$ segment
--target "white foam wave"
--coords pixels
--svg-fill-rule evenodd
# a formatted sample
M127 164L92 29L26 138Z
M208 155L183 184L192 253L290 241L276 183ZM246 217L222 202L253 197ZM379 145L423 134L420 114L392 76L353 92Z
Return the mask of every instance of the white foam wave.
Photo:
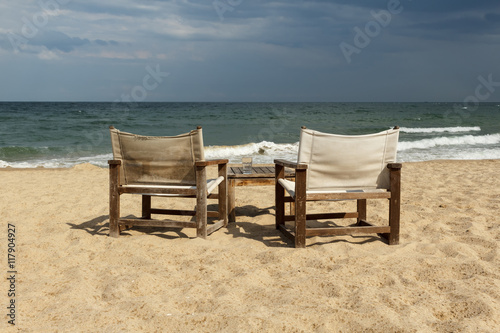
M414 141L398 142L398 160L402 162L420 161L440 159L500 159L500 133L480 136L469 135L449 137L439 137ZM298 142L291 144L279 144L267 141L234 146L209 146L205 148L205 158L210 159L216 159L220 158L229 159L230 163L241 163L241 157L252 156L254 164L272 164L275 159L284 159L296 162L298 150ZM48 159L35 159L27 161L7 162L0 159L0 168L10 167L17 168L34 168L38 167L53 168L69 168L82 163L89 163L100 167L107 168L107 160L112 159L112 154L101 154L84 157L63 157Z
M462 132L481 131L481 129L478 125L473 127L450 127L428 128L411 128L401 127L400 130L401 132L410 133L442 133L446 132L453 133Z
M489 145L496 144L500 143L500 134L490 134L492 135L476 136L468 135L464 136L452 137L438 137L429 139L417 140L419 141L400 142L398 145L398 150L402 151L412 149L427 149L440 146L451 146L455 145L459 146L468 145Z
M56 158L44 160L39 159L35 160L13 162L9 162L0 160L0 168L12 167L13 168L35 168L39 167L50 168L70 168L76 165L84 163L89 163L101 167L107 167L107 160L112 159L112 154L101 154L103 155L98 155L83 157L74 158L66 157Z
M500 159L500 149L476 149L473 147L466 149L445 149L447 148L435 149L413 150L403 151L398 153L398 162L411 162L435 160L473 160L496 159Z
M247 156L253 157L253 162L261 164L273 163L273 159L281 159L296 160L298 149L298 143L288 144L279 144L267 141L263 141L258 143L251 143L243 145L229 146L210 146L205 149L205 158L210 159L225 158L229 159L230 163L241 163L241 158Z

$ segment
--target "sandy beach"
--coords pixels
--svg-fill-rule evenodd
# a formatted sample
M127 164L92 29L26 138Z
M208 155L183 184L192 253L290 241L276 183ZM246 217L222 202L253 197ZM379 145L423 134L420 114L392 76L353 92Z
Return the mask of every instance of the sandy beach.
M389 246L376 236L309 238L306 249L295 249L274 227L274 187L239 187L236 191L237 221L211 235L205 240L195 238L195 229L136 229L124 231L118 239L108 237L108 170L87 164L68 169L1 169L0 209L2 216L1 250L3 271L7 274L8 224L15 225L15 303L16 307L15 328L8 324L9 317L3 315L0 327L26 332L115 332L119 331L164 332L500 332L500 176L500 160L442 161L404 163L402 172L401 245ZM141 198L131 195L122 195L122 215L139 215ZM385 222L387 205L384 201L368 205L368 219ZM3 313L7 315L9 282L3 279L1 294ZM192 207L195 201L183 200L179 206ZM327 203L344 209L353 203Z

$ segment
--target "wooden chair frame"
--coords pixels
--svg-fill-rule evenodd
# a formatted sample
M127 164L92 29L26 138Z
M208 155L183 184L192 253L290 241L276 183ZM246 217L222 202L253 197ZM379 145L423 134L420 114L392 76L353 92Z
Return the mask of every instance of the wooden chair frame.
M121 160L112 160L108 161L109 167L109 181L110 191L109 210L110 228L109 235L112 237L118 237L121 231L132 226L168 227L181 228L196 228L197 232L197 237L205 238L212 233L222 227L226 227L228 222L227 211L227 159L221 159L217 160L204 160L195 162L196 174L196 188L173 188L142 186L129 187L120 185ZM156 194L166 194L175 195L174 198L180 197L185 198L196 198L196 205L195 210L156 209L151 207L151 196ZM120 218L120 196L125 193L129 193L142 194L142 218ZM218 165L218 175L225 178L218 186L218 193L207 194L207 173L206 168L213 165ZM195 216L195 222L175 221L165 221L151 218L152 214ZM218 211L207 211L207 199L218 199ZM207 217L214 217L218 219L215 223L208 225Z
M292 240L297 248L304 248L306 244L306 237L319 236L329 236L376 233L388 241L389 245L399 244L400 218L400 201L401 173L402 163L389 163L387 167L390 172L390 189L386 192L359 192L337 193L322 193L306 194L306 181L307 165L281 160L275 160L275 179L276 228L282 232L285 236ZM353 199L357 200L357 212L310 214L305 213L307 201L335 200L346 200ZM366 221L367 211L367 199L389 199L389 226L376 226ZM357 218L356 226L342 227L311 228L306 225L307 220L330 219L341 219L344 218ZM284 178L286 166L295 170L295 198L285 195L285 190L278 180ZM290 202L294 208L294 214L285 215L285 202ZM288 228L284 222L293 220L295 224L293 230Z

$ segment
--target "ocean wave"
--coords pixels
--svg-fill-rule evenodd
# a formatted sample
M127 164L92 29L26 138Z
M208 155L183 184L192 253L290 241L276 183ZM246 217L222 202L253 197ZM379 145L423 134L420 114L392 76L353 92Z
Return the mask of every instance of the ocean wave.
M398 160L404 162L444 159L500 159L500 133L480 136L466 135L462 136L429 138L415 141L400 141L398 145ZM275 159L282 159L296 161L298 150L298 142L289 144L277 143L266 141L230 146L211 146L205 147L205 159L217 159L221 158L228 159L230 163L241 163L241 157L252 156L254 164L272 164ZM76 157L68 155L52 156L34 154L28 158L14 160L0 156L0 168L10 167L15 168L34 168L38 167L53 168L69 168L82 163L89 163L104 168L108 167L107 161L112 158L112 153Z
M415 162L419 161L442 160L475 160L496 159L500 159L500 149L477 149L473 147L466 149L427 149L408 151L402 151L398 153L398 162Z
M112 154L99 154L99 155L80 157L63 157L53 158L37 159L33 159L22 161L10 161L0 160L0 168L12 167L13 168L35 168L39 167L48 168L70 168L74 166L79 164L88 163L101 167L106 168L108 160L112 159Z
M428 139L424 139L416 141L399 142L398 146L398 150L403 151L411 149L427 149L440 146L452 146L475 145L491 145L500 143L500 134L489 134L491 135L478 136L468 135L464 136L450 137L439 137Z
M5 147L0 147L0 158L9 159L13 159L25 157L40 156L46 155L48 153L55 151L53 148L47 147L36 147L14 146L9 146Z
M449 127L427 128L411 128L401 127L400 130L401 132L410 133L442 133L446 132L453 133L462 132L481 131L481 129L478 125L473 127Z
M256 143L251 143L242 145L230 146L210 146L205 148L205 155L207 159L227 158L232 163L241 163L241 158L244 157L249 156L253 157L253 163L273 163L273 160L277 158L282 159L296 160L298 149L298 143L288 144L282 144L266 141Z

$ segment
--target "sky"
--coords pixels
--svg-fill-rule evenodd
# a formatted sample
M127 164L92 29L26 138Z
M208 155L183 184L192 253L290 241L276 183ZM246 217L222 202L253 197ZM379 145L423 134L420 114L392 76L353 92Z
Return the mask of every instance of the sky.
M0 101L115 101L266 102L280 101L297 102L413 102L468 101L495 102L500 100L500 0L331 0L162 0L17 0L0 2Z

